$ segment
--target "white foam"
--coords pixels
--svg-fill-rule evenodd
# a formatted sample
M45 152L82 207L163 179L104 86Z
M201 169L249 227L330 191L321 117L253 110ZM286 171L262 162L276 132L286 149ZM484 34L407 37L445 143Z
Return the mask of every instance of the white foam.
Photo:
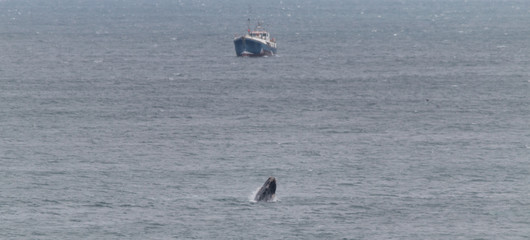
M259 187L251 193L252 194L248 196L249 201L252 202L257 202L255 199L254 201L255 197L255 196L260 189L262 187Z

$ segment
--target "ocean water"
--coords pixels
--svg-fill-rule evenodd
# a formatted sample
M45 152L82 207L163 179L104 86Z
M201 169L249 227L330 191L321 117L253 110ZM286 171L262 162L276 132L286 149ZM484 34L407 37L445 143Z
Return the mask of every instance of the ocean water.
M530 239L530 2L522 0L402 0L302 1L128 0L1 0L0 13L0 239ZM244 34L250 11L253 19L261 19L278 43L278 55L264 58L236 58L232 41L234 34ZM274 203L252 202L253 194L270 175L277 178L278 186Z

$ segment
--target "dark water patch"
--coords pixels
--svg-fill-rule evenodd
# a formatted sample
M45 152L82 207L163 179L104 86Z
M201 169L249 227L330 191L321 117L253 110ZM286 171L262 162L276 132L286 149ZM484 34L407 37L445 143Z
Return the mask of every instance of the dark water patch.
M95 202L93 203L85 206L88 206L86 207L102 208L113 208L113 204L112 203L104 202Z

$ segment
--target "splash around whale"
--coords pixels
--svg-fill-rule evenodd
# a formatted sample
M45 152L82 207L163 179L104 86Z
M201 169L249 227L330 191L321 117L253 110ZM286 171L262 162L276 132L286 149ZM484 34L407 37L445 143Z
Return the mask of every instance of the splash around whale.
M269 177L263 185L257 192L254 197L254 202L258 202L262 201L269 202L275 201L276 181L277 180L273 177Z

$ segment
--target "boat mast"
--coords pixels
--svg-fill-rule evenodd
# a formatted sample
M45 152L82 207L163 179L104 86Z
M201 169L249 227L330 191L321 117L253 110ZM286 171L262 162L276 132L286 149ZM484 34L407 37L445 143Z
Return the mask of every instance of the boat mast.
M248 18L247 26L247 30L250 35L250 18Z
M252 16L252 9L250 3L248 6L248 14L249 16L247 22L247 31L250 35L250 16Z

